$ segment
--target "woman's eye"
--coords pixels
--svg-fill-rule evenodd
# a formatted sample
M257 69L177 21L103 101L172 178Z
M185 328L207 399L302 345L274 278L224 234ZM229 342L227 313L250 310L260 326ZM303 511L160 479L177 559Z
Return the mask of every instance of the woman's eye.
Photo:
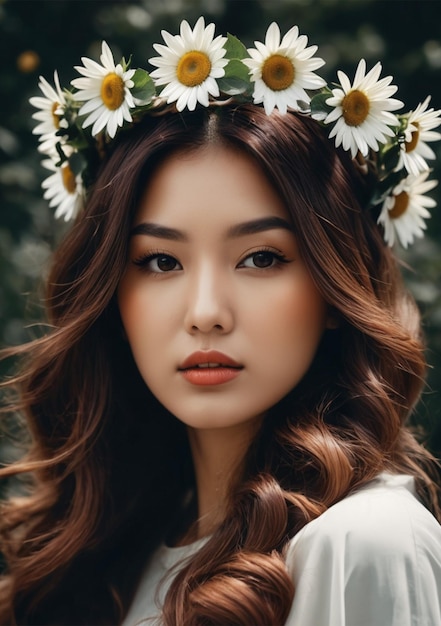
M250 255L243 260L239 266L243 267L265 269L276 265L280 263L287 262L285 258L281 255L274 252L261 250Z
M140 266L143 270L155 273L164 273L182 269L182 267L178 261L172 256L165 254L156 253L151 255L146 256L134 261L134 264Z

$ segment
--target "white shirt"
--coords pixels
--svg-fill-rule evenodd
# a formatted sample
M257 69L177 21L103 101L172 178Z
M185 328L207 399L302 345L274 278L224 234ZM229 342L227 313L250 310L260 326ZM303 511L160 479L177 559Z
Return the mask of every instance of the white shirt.
M285 626L441 626L441 526L414 495L414 482L412 477L381 474L378 478L331 507L316 519L304 526L290 542L286 555L286 563L295 585L295 597ZM158 584L172 567L183 559L195 553L207 539L203 539L188 546L173 548L162 546L155 552L144 573L134 600L123 626L148 625L160 625L160 608L170 583ZM159 587L159 593L156 604L155 595Z

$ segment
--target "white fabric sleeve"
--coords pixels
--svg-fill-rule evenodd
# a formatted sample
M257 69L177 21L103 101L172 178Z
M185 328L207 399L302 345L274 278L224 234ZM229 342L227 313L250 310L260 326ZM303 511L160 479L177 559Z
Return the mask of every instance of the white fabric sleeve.
M287 566L295 585L295 598L285 626L441 626L441 526L411 492L412 477L382 475L377 480L333 506L318 518L305 526L291 541L286 557Z

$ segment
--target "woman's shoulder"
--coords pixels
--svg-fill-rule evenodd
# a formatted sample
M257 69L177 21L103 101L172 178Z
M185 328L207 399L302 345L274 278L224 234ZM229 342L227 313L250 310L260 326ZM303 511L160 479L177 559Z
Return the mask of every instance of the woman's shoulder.
M413 544L407 541L411 539L422 544L436 542L440 550L441 526L416 496L413 477L405 475L394 475L383 472L375 479L332 506L320 516L305 526L292 540L289 549L291 551L296 550L296 546L313 537L315 542L321 537L324 543L328 540L335 549L342 542L349 548L356 542L358 548L391 550L400 547L409 550Z
M290 542L286 556L287 565L296 587L291 623L319 626L337 625L358 626L399 626L441 625L441 526L415 495L413 477L385 473L331 507L320 516L305 526ZM320 593L320 603L312 602L313 592Z

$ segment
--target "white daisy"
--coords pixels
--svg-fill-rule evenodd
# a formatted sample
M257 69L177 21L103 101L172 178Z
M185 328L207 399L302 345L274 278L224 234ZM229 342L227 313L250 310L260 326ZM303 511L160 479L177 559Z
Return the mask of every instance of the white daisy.
M405 142L401 143L401 148L399 168L404 166L409 173L416 175L428 169L426 159L436 159L436 154L426 143L441 139L441 133L432 131L441 124L441 110L427 109L430 102L430 96L428 96L424 102L419 104L408 116L408 124L405 133Z
M385 199L378 221L384 228L384 237L389 246L393 246L396 236L404 248L413 243L414 237L422 237L426 228L425 219L430 218L430 212L426 209L433 208L436 204L435 200L424 195L438 184L436 180L426 180L430 170L427 170L416 176L410 175L402 181L392 190L392 194Z
M186 106L191 112L195 109L198 102L203 106L207 107L209 103L209 95L217 98L220 94L216 79L223 77L225 73L224 67L229 61L223 58L227 52L223 46L227 39L221 35L214 38L215 25L211 23L206 28L204 18L200 16L192 31L187 21L181 21L180 34L173 36L164 29L161 33L166 45L154 44L154 49L162 56L150 58L149 62L158 68L150 73L157 86L166 85L160 94L169 103L176 102L177 111L182 111Z
M64 216L64 220L68 221L75 218L82 206L84 190L81 174L75 175L66 161L61 167L58 167L52 159L47 159L42 162L43 166L52 171L51 175L43 181L42 186L45 190L43 197L49 201L49 206L52 208L56 207L55 217L59 218Z
M100 60L102 65L86 57L81 58L84 65L74 67L83 77L72 80L71 84L80 91L73 95L76 100L84 103L79 110L79 115L87 115L82 125L84 129L93 124L91 133L94 137L105 128L111 139L115 136L118 127L123 126L124 120L131 123L132 119L130 111L135 105L130 89L134 87L133 77L135 70L124 70L121 64L115 65L113 55L107 43L103 40Z
M57 71L54 72L54 89L44 77L40 76L39 87L45 97L38 96L30 98L29 103L40 110L33 114L32 117L40 122L33 130L33 134L40 135L39 141L40 141L39 151L48 154L54 153L55 149L55 145L61 138L56 133L62 128L67 127L67 121L62 119L63 114L66 103L66 99L61 89Z
M367 156L370 148L376 151L380 150L378 143L386 143L387 139L395 134L390 127L398 126L399 122L396 116L390 112L398 109L403 106L402 102L391 97L397 90L396 86L390 84L392 80L391 76L379 79L382 67L379 61L366 75L366 63L364 59L359 62L352 87L346 74L339 70L338 74L341 88L332 89L332 96L326 100L327 104L336 108L327 115L324 121L327 124L336 122L329 135L330 138L335 137L335 146L343 145L344 150L350 150L353 158L359 150L363 156Z
M280 41L281 36L279 26L274 21L267 30L264 44L258 41L254 41L256 48L248 49L250 59L243 59L243 63L249 67L251 79L255 84L253 96L255 104L263 103L267 115L276 107L285 114L288 107L299 110L298 100L309 103L310 99L305 90L315 90L325 86L325 81L313 72L325 64L321 58L311 58L317 50L317 46L307 47L308 38L304 35L299 36L299 30L297 26L291 28Z

